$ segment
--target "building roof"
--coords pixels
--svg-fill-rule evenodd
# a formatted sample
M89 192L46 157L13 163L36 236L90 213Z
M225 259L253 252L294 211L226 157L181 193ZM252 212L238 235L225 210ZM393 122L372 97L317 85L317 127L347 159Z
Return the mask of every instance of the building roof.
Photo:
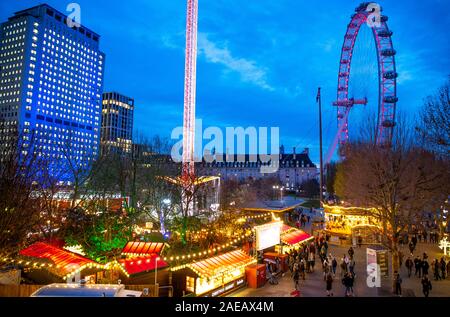
M25 15L31 15L36 12L43 8L50 10L62 17L63 22L64 21L69 17L65 14L47 4L40 4L26 9L15 12L13 17L10 18L10 19ZM101 36L97 33L88 28L83 25L81 25L79 29L85 29L85 30L90 32L97 37L97 40Z
M137 274L145 272L154 271L156 266L158 270L169 266L169 264L161 259L157 260L158 255L154 254L152 255L122 259L118 260L119 263L123 268L129 275Z
M123 249L122 252L123 255L141 256L148 255L160 255L164 247L164 243L154 242L128 242Z
M91 260L66 250L55 247L46 243L38 242L33 244L27 248L20 251L19 254L23 256L31 257L50 260L55 266L57 271L61 276L66 275L78 270L84 266L88 266L91 264L98 264Z
M234 269L240 268L252 264L256 262L256 260L248 255L242 250L236 250L221 255L210 258L197 262L187 265L191 269L201 277L204 278L212 278Z
M271 160L266 160L268 159L262 160L261 155L251 155L247 154L243 155L234 154L230 155L224 154L216 154L211 156L212 161L207 162L203 159L202 165L209 164L213 166L217 165L221 166L222 165L239 164L244 163L242 164L256 163L257 166L264 163L265 164L270 164ZM287 154L281 153L276 155L280 166L285 167L286 165L304 167L309 167L313 168L316 167L309 157L309 155L305 153L295 154Z

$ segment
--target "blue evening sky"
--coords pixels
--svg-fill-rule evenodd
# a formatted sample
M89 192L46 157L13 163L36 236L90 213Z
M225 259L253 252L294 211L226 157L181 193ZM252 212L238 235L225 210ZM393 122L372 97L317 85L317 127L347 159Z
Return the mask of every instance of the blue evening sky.
M252 0L199 0L199 49L197 79L197 118L203 119L203 125L224 127L280 126L281 141L289 152L294 145L300 150L304 147L310 147L312 161L318 162L318 112L315 100L317 87L321 85L323 92L325 153L336 131L335 109L330 105L336 95L338 65L341 45L350 16L360 1ZM82 12L82 24L101 35L100 47L106 54L105 91L114 90L135 98L135 130L150 136L156 134L169 138L173 127L182 125L186 0L130 0L126 1L84 0L71 1L47 0L48 4L65 13L68 3L79 2ZM450 21L450 0L411 1L385 0L380 2L389 20L388 25L394 32L393 40L397 55L399 111L414 118L425 97L445 82L450 72L450 43L449 39ZM13 12L42 3L34 0L0 0L0 20L4 22ZM361 83L363 92L377 87L366 83ZM374 58L360 59L362 63L375 63Z

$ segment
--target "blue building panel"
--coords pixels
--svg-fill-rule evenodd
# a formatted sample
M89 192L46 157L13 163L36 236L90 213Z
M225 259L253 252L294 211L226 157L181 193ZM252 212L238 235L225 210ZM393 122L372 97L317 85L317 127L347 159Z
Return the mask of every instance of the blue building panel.
M31 152L49 158L51 175L64 182L71 181L73 172L67 170L67 166L77 166L81 169L87 169L100 152L101 107L105 56L99 49L99 35L82 26L71 28L66 24L66 16L47 5L41 5L18 12L1 26L0 64L1 68L0 85L0 119L5 127L13 126L30 141L30 148L23 148L24 153ZM5 143L9 139L1 138L0 142Z

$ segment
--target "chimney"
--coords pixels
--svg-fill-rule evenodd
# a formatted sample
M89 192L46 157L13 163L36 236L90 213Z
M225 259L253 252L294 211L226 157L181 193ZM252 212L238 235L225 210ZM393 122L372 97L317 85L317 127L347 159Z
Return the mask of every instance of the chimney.
M293 147L293 158L295 161L296 157L296 147Z
M309 155L309 148L307 147L305 148L304 149L303 154Z
M284 156L284 145L281 145L280 148L279 153L279 157L281 161L283 154Z

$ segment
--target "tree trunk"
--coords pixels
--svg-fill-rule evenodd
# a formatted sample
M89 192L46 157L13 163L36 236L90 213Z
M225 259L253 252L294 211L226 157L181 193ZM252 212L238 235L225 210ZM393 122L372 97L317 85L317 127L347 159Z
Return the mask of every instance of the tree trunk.
M392 292L395 292L395 279L396 275L395 272L399 272L400 267L399 262L399 251L398 238L395 233L392 240L391 252L392 250L392 266L391 264L392 272Z

